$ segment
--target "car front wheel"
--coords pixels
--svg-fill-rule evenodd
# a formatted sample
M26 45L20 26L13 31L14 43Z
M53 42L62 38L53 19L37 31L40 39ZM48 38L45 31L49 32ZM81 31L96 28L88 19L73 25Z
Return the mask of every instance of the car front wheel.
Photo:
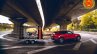
M59 41L62 45L64 42L64 38L60 38Z
M33 40L31 40L31 44L35 44L35 41Z
M30 42L31 41L27 40L26 39L25 44L30 44Z
M75 41L80 41L81 37L79 36L77 37L76 37Z

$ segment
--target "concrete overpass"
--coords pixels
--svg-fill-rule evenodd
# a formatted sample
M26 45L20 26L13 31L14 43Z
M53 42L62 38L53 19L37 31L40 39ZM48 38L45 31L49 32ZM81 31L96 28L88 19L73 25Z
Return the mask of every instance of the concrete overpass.
M30 24L31 25L37 26L41 26L43 25L41 17L41 15L37 6L36 1L37 0L0 0L0 14L6 16L10 17L10 20L15 24L14 27L14 32L19 34L20 38L22 38L23 30L23 24L26 23ZM97 6L96 6L92 9L86 9L84 8L82 2L84 1L82 0L40 0L41 2L41 3L43 10L45 21L45 28L50 26L52 23L56 23L60 25L62 29L69 23L71 22L71 18L75 18L81 15L93 10L97 8ZM97 0L94 1L97 2Z

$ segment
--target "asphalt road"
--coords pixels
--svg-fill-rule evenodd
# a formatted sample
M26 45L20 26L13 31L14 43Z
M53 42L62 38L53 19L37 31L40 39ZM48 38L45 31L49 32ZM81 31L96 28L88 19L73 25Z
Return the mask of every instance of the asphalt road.
M11 41L6 39L4 39L1 37L0 42L1 42L0 45L0 54L97 54L96 50L97 52L97 35L93 34L95 35L92 34L89 34L85 32L75 32L78 33L82 36L80 37L82 37L81 42L66 41L66 43L61 45L62 44L58 44L48 43L46 46L43 42L43 45L40 45L40 43L35 45L29 45L17 44L17 41L13 41L15 40ZM5 33L1 35L0 36L2 36L3 35L7 33Z

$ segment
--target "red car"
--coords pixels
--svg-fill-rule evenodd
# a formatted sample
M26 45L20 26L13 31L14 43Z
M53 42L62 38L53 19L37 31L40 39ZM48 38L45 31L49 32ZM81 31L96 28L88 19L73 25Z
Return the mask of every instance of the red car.
M73 32L69 31L56 31L58 32L54 32L52 36L52 39L56 41L56 40L60 42L60 43L64 43L65 40L73 39L77 41L80 41L81 37L80 34L74 34Z

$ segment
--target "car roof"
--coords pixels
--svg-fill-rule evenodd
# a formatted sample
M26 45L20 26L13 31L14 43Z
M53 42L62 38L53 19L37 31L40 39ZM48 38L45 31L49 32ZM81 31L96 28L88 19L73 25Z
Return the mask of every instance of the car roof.
M69 32L69 31L66 30L65 31L57 31L53 33L56 33L56 32ZM71 32L71 31L70 32Z

